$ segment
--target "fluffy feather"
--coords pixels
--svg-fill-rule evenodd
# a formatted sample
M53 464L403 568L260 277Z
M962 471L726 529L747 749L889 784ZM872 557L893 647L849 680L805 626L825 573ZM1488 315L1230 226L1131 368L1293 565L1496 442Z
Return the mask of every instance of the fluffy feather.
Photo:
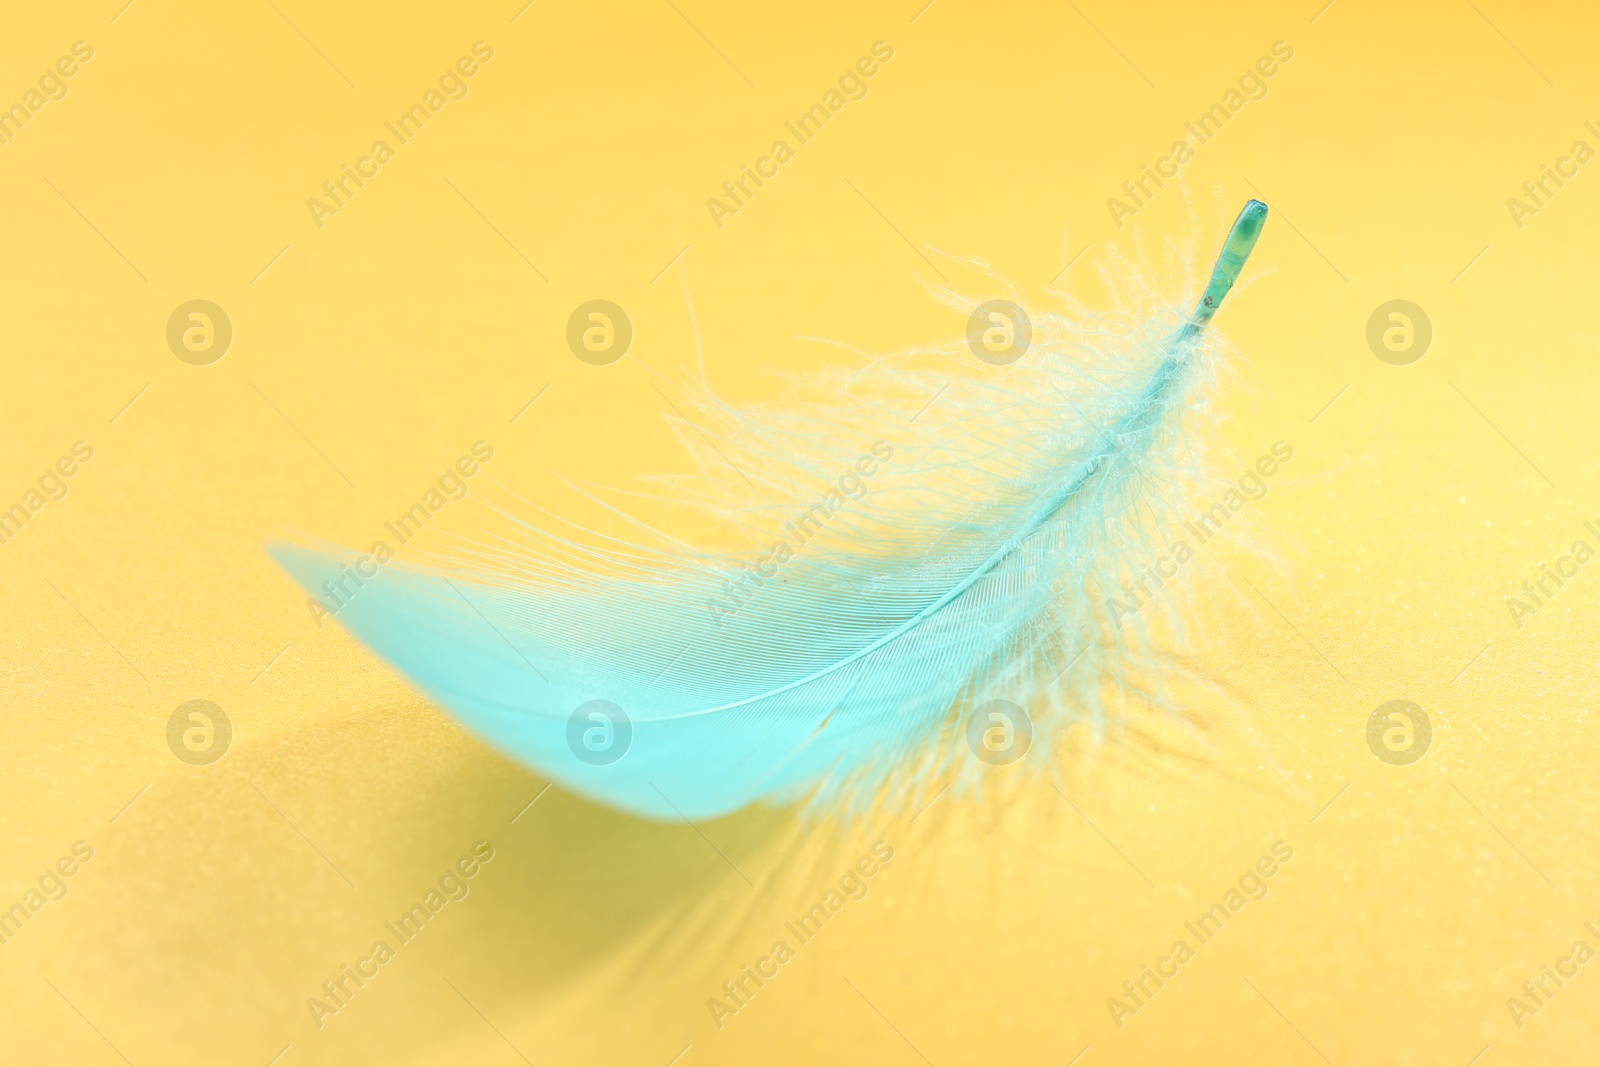
M1128 646L1143 632L1118 610L1116 580L1129 556L1154 539L1184 487L1185 420L1201 403L1215 345L1205 328L1253 245L1267 210L1254 200L1242 212L1194 312L1149 308L1107 322L1074 310L1033 314L1033 345L1021 363L981 367L959 347L875 363L851 376L856 405L732 408L709 399L692 410L696 437L709 424L726 483L789 498L791 504L743 513L750 528L767 531L756 555L698 553L652 533L653 544L629 543L505 514L502 544L428 566L391 564L340 611L339 622L465 723L511 755L572 790L644 816L672 820L717 816L761 799L778 802L901 795L954 761L972 761L958 726L973 708L1000 697L1028 709L1035 759L1074 721L1103 721L1103 688L1126 675ZM282 566L313 595L354 553L281 544L270 549ZM626 721L592 715L597 699L623 711ZM794 558L777 559L771 549L782 539Z

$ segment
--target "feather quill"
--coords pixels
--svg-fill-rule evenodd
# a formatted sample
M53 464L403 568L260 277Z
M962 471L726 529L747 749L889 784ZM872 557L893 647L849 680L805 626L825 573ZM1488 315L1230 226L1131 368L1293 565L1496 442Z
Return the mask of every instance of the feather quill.
M889 793L902 796L966 753L952 724L990 698L1025 706L1034 752L1047 752L1056 733L1084 717L1099 718L1102 685L1122 669L1117 650L1123 622L1110 576L1160 517L1185 417L1204 378L1209 324L1258 239L1268 209L1254 199L1240 212L1194 311L1145 321L1120 338L1088 337L1060 316L1040 315L1031 355L1004 379L968 382L978 402L931 437L874 442L880 453L895 454L872 491L784 560L763 557L755 591L728 606L729 573L750 568L710 554L578 537L513 520L517 540L466 563L389 565L340 610L338 621L463 722L519 761L580 794L646 817L673 821L719 816L758 800L838 802ZM283 568L312 595L357 556L348 550L279 543L268 548ZM818 427L782 417L723 411L736 429L769 453L800 455ZM796 477L838 461L831 433Z

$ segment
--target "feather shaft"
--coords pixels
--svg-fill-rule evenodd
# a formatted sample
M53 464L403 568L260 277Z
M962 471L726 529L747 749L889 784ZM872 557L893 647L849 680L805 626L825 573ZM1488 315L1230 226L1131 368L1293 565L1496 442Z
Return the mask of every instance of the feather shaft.
M734 595L716 559L686 549L659 551L595 532L596 544L516 521L478 567L393 565L329 613L440 703L506 751L575 791L645 816L673 820L715 816L764 798L781 801L905 786L943 764L937 740L962 701L1003 692L1038 707L1041 731L1100 714L1099 685L1123 676L1114 631L1123 625L1109 601L1103 614L1090 590L1105 588L1134 541L1147 536L1133 514L1161 496L1163 468L1183 443L1180 425L1207 361L1200 358L1205 330L1235 282L1262 229L1267 207L1252 200L1236 219L1193 313L1156 319L1095 349L1111 373L1078 401L1061 391L1076 335L1070 322L1055 320L1052 344L1011 379L973 379L981 403L948 424L949 436L920 454L923 482L901 481L879 505L861 499L825 542L794 534L808 551L775 581L776 565L745 567ZM1091 655L1068 692L1034 680L1039 642L1068 626ZM310 592L341 573L352 553L275 544L272 554ZM776 471L786 471L785 434L858 424L827 414L816 424L752 414L743 425L778 454Z

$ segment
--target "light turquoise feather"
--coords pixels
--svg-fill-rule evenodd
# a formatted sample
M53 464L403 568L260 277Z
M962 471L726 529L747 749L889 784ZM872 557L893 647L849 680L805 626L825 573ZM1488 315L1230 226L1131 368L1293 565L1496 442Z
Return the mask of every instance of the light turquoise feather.
M1017 700L1036 722L1035 751L1048 751L1050 735L1096 708L1102 684L1118 668L1103 596L1132 541L1147 537L1200 375L1207 326L1260 234L1267 207L1252 200L1237 219L1195 311L1171 324L1143 324L1121 339L1088 340L1042 315L1027 363L968 383L976 400L931 438L897 446L907 459L798 554L735 611L707 610L726 593L729 569L724 559L556 533L508 518L523 545L481 554L475 564L427 567L390 564L342 607L337 620L462 722L517 759L577 793L649 817L671 820L719 816L755 801L836 800L902 792L962 753L949 739L953 717L990 697ZM284 568L313 596L355 553L282 544L269 549ZM804 425L734 413L728 418L771 453L782 454L809 433Z

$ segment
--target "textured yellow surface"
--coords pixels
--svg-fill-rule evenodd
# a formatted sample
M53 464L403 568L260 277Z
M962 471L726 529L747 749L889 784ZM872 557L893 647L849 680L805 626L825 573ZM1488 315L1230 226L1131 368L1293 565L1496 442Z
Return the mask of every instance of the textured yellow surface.
M93 50L0 147L3 217L0 508L19 503L80 440L94 453L0 550L3 759L0 907L41 905L0 949L5 1062L96 1064L574 1063L1485 1064L1579 1063L1600 1053L1600 965L1523 993L1598 925L1594 703L1597 568L1588 566L1520 621L1505 603L1600 521L1593 311L1600 163L1560 162L1598 119L1594 15L1579 5L1304 3L750 5L712 2L409 4L109 2L11 6L0 42L0 100L20 102L79 40ZM1275 210L1248 277L1217 321L1247 357L1224 395L1225 472L1284 439L1297 453L1253 511L1275 556L1219 552L1196 666L1219 684L1192 708L1199 732L1160 722L1064 756L1066 794L998 772L983 804L947 796L923 813L842 829L760 809L698 827L649 825L564 795L467 736L334 626L320 626L260 546L294 531L365 546L477 439L493 443L492 478L542 505L584 515L563 479L614 484L684 467L657 384L696 359L686 278L711 380L738 399L771 396L775 376L834 358L807 336L884 352L959 335L961 321L928 297L931 248L983 258L1040 302L1051 279L1092 303L1108 245L1189 237L1209 255L1224 222L1252 194ZM855 99L720 228L705 205L880 40L894 49ZM1294 52L1184 169L1119 231L1106 204L1278 43ZM879 839L894 858L735 1015L707 1008ZM481 840L494 858L332 1016L307 1006ZM480 40L493 56L332 215L306 207ZM579 363L562 338L571 309L598 296L625 306L637 330L631 353L609 368ZM1368 315L1393 298L1424 307L1435 337L1420 362L1388 366L1365 343ZM1367 747L1368 716L1394 698L1421 704L1435 732L1423 759L1397 767ZM191 767L168 749L168 717L191 699L223 707L235 734L221 761ZM167 318L195 298L224 308L235 337L220 361L190 366L167 348ZM1205 945L1185 930L1281 840L1294 854ZM1182 938L1194 954L1131 1015L1107 1005ZM1547 164L1576 172L1530 213L1506 205ZM484 516L462 502L437 523L469 533Z

